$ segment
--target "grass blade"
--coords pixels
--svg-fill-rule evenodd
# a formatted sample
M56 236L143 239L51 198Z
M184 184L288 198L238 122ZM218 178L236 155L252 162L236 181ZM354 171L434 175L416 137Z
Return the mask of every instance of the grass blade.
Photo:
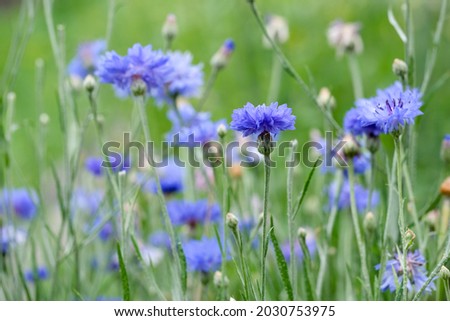
M130 301L131 299L128 277L126 267L123 258L120 243L117 243L117 251L120 268L121 279L122 283L123 293L123 300L126 301Z
M273 218L271 218L271 223L270 235L273 246L275 251L278 268L280 272L283 284L288 296L289 301L294 301L292 286L289 276L288 267L286 261L282 252L275 234L274 226L273 222Z
M293 219L295 219L296 215L297 215L304 200L309 187L310 183L315 171L319 164L320 159L317 159L312 168L304 185L298 201L297 202L293 215Z

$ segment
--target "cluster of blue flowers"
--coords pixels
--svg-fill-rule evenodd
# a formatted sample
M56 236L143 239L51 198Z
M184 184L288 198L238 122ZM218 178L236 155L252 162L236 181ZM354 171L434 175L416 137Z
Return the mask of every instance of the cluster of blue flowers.
M356 100L356 107L348 111L345 117L344 122L345 130L355 135L365 134L369 136L377 136L382 133L389 134L397 131L407 124L413 124L416 117L423 114L420 109L423 104L421 100L422 96L419 90L415 88L411 89L407 88L405 90L400 82L396 82L391 86L382 90L378 90L376 96L371 98Z
M137 81L141 81L145 84L147 94L154 97L160 102L167 101L172 101L176 96L191 97L197 97L203 84L203 78L202 65L192 65L192 55L187 52L171 52L165 53L160 50L154 50L151 45L143 46L140 44L135 44L128 50L127 55L122 56L113 51L106 52L105 56L99 62L96 74L102 83L109 83L113 85L119 96L126 96L132 93L132 85Z

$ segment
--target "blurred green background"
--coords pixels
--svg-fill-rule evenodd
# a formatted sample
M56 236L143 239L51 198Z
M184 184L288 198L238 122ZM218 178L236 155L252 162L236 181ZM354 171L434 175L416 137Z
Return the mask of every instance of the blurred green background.
M180 32L174 43L174 49L192 51L195 62L204 62L206 77L210 72L209 59L227 37L236 41L236 50L229 65L219 76L206 105L216 119L223 118L230 120L231 111L249 101L256 104L265 102L269 85L272 59L272 52L262 47L262 34L245 0L129 0L118 0L112 37L109 47L122 54L136 42L162 47L161 27L168 13L176 13ZM281 47L305 80L310 70L316 90L323 86L329 87L337 100L336 119L341 122L344 114L354 103L351 80L346 59L337 59L334 50L327 44L326 33L328 25L335 19L361 22L365 50L358 58L363 78L365 96L374 95L376 88L389 86L395 79L391 71L393 58L403 58L404 46L387 19L387 9L392 6L398 20L402 20L401 7L402 1L322 0L256 0L262 13L272 13L283 16L289 21L291 39ZM45 62L44 111L50 115L48 139L49 156L58 161L62 153L59 131L56 95L57 75L41 5L13 89L17 95L15 122L20 126L13 139L13 165L15 185L32 185L36 183L38 169L35 163L35 151L32 143L33 127L37 120L35 88L35 60L41 57ZM431 191L435 191L442 166L438 155L443 134L450 132L449 113L450 89L446 84L427 101L426 111L418 126L417 182L419 207L427 202ZM105 37L108 1L74 0L54 0L54 22L66 26L67 61L74 55L79 43ZM286 134L285 138L297 138L301 143L308 139L310 129L316 127L323 130L324 123L322 115L307 97L304 91L287 75L283 74L279 102L289 104L297 117L297 130ZM426 56L432 46L432 35L439 14L440 0L416 0L411 2L413 8L418 84L422 82ZM119 138L122 131L129 129L132 101L116 99L109 85L101 90L101 112L106 118L106 128L109 139ZM4 70L6 60L19 12L19 1L0 1L9 4L0 6L0 70ZM450 27L446 23L431 85L450 69ZM170 126L165 116L166 109L153 109L150 120L154 137L161 139ZM77 108L88 109L87 99L80 94ZM87 140L85 150L94 152L95 140Z

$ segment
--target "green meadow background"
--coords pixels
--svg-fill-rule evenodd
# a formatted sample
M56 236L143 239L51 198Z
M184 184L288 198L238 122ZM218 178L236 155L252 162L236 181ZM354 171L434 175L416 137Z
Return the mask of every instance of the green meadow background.
M265 102L269 84L273 53L262 46L262 34L245 0L118 0L110 48L123 55L133 43L151 44L157 48L162 47L161 27L168 13L176 14L179 26L179 34L174 43L174 49L192 51L195 62L204 62L206 77L210 72L209 59L227 37L236 41L236 50L229 65L219 76L205 107L216 119L225 118L229 121L232 110L249 101L256 104ZM393 58L405 56L403 45L387 18L388 7L392 7L398 20L402 22L401 1L323 0L256 0L262 13L271 13L283 16L289 21L291 39L281 47L300 74L318 90L322 86L328 86L337 100L337 107L334 111L336 120L341 121L346 110L352 107L353 99L351 80L346 59L339 59L327 43L326 32L328 25L335 19L361 22L365 50L358 58L362 74L365 96L374 95L376 88L389 86L395 79L391 71ZM12 163L14 184L20 186L36 186L38 174L34 147L32 143L37 120L35 84L35 60L41 57L45 63L45 79L43 97L44 112L49 113L48 144L49 157L55 160L62 158L62 142L59 131L56 95L57 75L44 18L42 6L39 6L34 25L13 89L17 95L17 105L14 120L19 126L13 138ZM425 112L418 125L416 187L419 209L426 204L436 190L442 173L439 151L443 135L450 131L450 91L450 81L426 99ZM63 24L66 29L67 62L73 56L79 43L105 37L108 1L98 0L54 0L54 24ZM288 75L283 74L279 101L292 107L297 118L296 131L284 134L283 139L297 138L301 144L308 140L310 128L324 129L323 117L299 86ZM417 82L421 84L427 53L432 49L432 35L439 14L440 0L412 0L411 4L413 9ZM104 86L100 93L101 113L105 116L108 138L119 139L122 132L128 129L132 106L132 101L116 99L110 86ZM17 26L20 1L0 1L0 71L4 70L8 52ZM450 30L448 22L444 28L436 64L430 86L450 71ZM150 122L154 137L160 141L171 126L165 116L166 110L151 107ZM86 140L85 153L95 153L95 140ZM77 108L88 110L87 98L80 94ZM382 142L388 151L392 149L388 139ZM280 180L277 184L284 186L284 180Z

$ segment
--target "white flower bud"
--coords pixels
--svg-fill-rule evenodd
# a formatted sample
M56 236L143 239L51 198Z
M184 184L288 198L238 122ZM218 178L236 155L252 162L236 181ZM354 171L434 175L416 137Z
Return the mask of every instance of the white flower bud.
M319 92L318 97L317 95L316 101L319 106L323 108L331 108L329 109L335 108L336 104L336 100L335 99L332 95L330 90L326 87L322 87Z
M96 79L90 74L86 76L83 82L83 86L85 90L89 93L92 93L96 88L97 84Z
M216 271L214 274L213 281L215 286L219 288L227 287L229 283L229 279L225 276L224 277L221 271Z
M231 213L228 213L226 216L226 223L229 228L233 230L237 229L239 221L235 215Z
M274 15L268 15L266 19L266 29L268 34L273 41L277 43L282 44L286 42L289 38L289 28L286 19L280 16ZM263 45L267 48L271 48L271 44L265 35L263 35Z
M331 46L335 48L338 55L341 56L345 53L353 53L358 54L363 51L363 44L362 39L360 35L360 31L361 27L359 23L345 23L341 21L334 21L330 26L328 30L327 35L328 41Z
M162 34L165 39L170 42L171 41L177 36L178 32L178 26L176 16L173 14L168 14L162 28Z
M392 66L393 73L398 76L398 77L403 78L407 75L408 71L408 67L405 61L404 61L400 59L394 59Z
M365 230L369 232L373 232L376 230L377 226L376 220L374 215L372 212L368 212L365 217L364 220L364 226Z
M131 86L131 91L134 96L143 96L146 94L147 90L147 86L145 82L141 79L137 79L135 80L134 80Z
M224 124L220 124L217 129L217 133L220 138L224 138L225 137L227 133L227 129L225 125Z

